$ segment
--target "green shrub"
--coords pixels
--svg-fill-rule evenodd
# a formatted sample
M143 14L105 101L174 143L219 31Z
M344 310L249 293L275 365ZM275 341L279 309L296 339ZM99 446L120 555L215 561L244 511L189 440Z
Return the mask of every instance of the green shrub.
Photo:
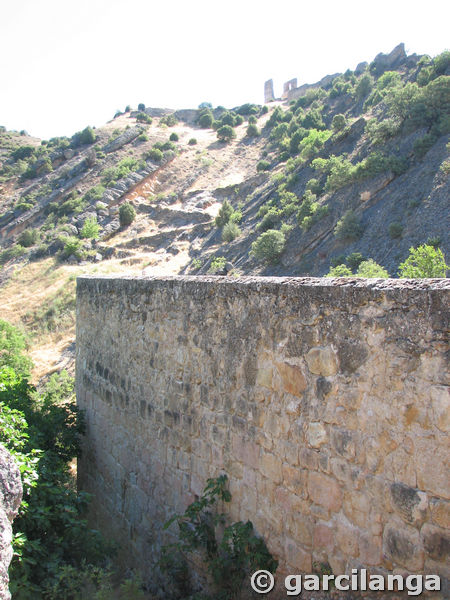
M19 375L23 377L29 377L31 372L32 362L24 353L27 347L25 335L19 329L3 319L0 319L0 370L4 367L10 367Z
M52 375L44 389L38 393L26 380L22 379L11 369L5 369L0 372L0 441L13 455L20 466L24 495L18 518L14 521L14 555L10 569L10 587L13 597L19 600L31 598L47 598L51 600L73 597L80 590L76 588L69 589L69 595L52 594L58 581L67 581L68 569L73 576L75 569L81 569L84 561L92 565L98 564L111 554L111 549L106 546L98 533L90 528L82 517L87 507L88 494L75 492L68 463L79 454L79 439L83 429L83 422L77 410L73 392L73 380L64 372Z
M179 139L179 137L177 133L174 132L170 134L169 140L172 142L177 142Z
M70 144L72 148L76 148L81 145L86 145L94 143L96 140L96 136L94 131L92 127L88 126L80 132L78 132L72 136Z
M91 188L84 194L83 199L86 203L93 203L97 201L101 200L106 189L103 185L97 185Z
M85 252L82 246L82 241L74 236L72 236L65 238L61 238L64 242L64 246L60 256L64 259L66 259L72 256L80 260L85 258Z
M80 237L84 239L96 239L99 237L100 227L97 221L96 217L89 217L85 220L80 233Z
M285 236L283 232L275 230L268 230L261 234L252 244L252 254L259 260L271 263L276 263L284 250L285 244Z
M20 244L15 245L10 247L0 252L0 264L4 264L9 261L22 256L26 253L26 249Z
M214 120L212 112L209 110L205 110L198 118L198 123L201 128L211 128Z
M389 278L389 274L383 267L378 264L372 259L369 259L362 262L359 266L356 274L358 277L369 278Z
M130 225L134 221L136 216L136 212L134 208L130 203L126 202L120 206L119 213L120 226L124 227Z
M240 236L241 232L240 228L239 227L236 223L232 222L229 222L224 225L222 233L222 240L226 242L230 242Z
M364 73L359 79L356 85L355 90L355 95L358 100L365 98L370 92L374 84L374 78L368 73Z
M256 124L252 123L250 124L249 124L247 128L246 133L248 137L255 137L259 136L261 132L260 131Z
M281 219L283 212L279 209L275 207L270 207L265 213L261 222L257 224L257 229L264 231L271 229L279 223Z
M325 187L327 191L335 191L349 184L354 180L356 172L355 166L347 159L343 155L339 156L332 155L327 159L319 158L312 160L312 167L320 172L328 173Z
M30 247L34 245L38 240L39 235L38 230L34 229L25 229L20 235L18 239L19 244L24 247Z
M139 103L138 106L138 111L145 111L145 107L146 108L144 103Z
M147 158L157 163L161 162L163 158L163 153L160 149L156 148L152 148L147 154Z
M84 209L86 205L86 201L82 197L78 196L77 192L73 191L67 196L65 201L59 206L56 203L56 213L59 217L63 217L64 215L77 214L81 213ZM53 207L49 205L49 210Z
M142 123L148 124L152 124L153 121L151 117L144 112L139 112L136 116L136 121Z
M346 240L356 240L360 238L362 234L363 229L361 224L359 220L352 210L348 210L340 220L338 221L334 231L335 236L339 239Z
M262 160L258 162L257 167L256 167L258 172L262 171L266 171L270 169L270 162L266 160Z
M329 272L326 275L326 277L352 277L353 275L351 270L346 266L342 264L330 268Z
M220 141L224 142L228 142L235 138L236 134L233 128L229 125L223 125L218 129L217 133L217 137Z
M336 114L333 118L332 123L332 127L334 131L341 131L347 125L347 121L346 117L342 114Z
M249 115L254 116L252 115L257 115L260 111L260 106L255 104L250 103L246 103L236 108L235 111L238 115L248 116Z
M369 120L366 125L365 129L371 142L374 144L382 144L399 133L400 123L396 118L389 118L379 121L375 118Z
M227 261L225 257L212 257L212 258L209 269L208 270L209 273L215 273L224 269L225 266Z
M257 120L256 116L252 115L250 117L249 115L248 122L250 124L257 124Z
M231 502L232 496L225 488L227 476L223 474L214 479L208 479L202 495L189 505L184 514L173 516L164 526L165 530L175 522L178 527L179 541L163 548L161 566L171 581L179 585L173 597L180 598L199 598L204 596L192 595L192 591L186 583L190 578L186 554L194 552L203 559L219 593L214 596L219 600L230 600L238 597L244 583L255 570L264 568L274 574L279 562L274 560L262 539L256 537L251 522L237 522L227 526L225 514L218 512L214 505L219 501L221 504Z
M441 250L430 245L424 244L417 248L411 247L409 256L404 262L400 264L398 273L400 278L445 278L449 267L445 262L445 258Z
M346 262L350 269L353 271L357 270L360 264L365 260L366 260L364 256L359 252L354 252L350 254L349 254L343 262Z
M265 105L261 108L260 114L263 115L268 113L268 107L269 106Z
M339 265L345 265L346 260L346 256L343 254L341 254L331 259L330 262L332 267L335 267Z
M196 145L197 143L197 139L195 138L190 138L188 142L189 145Z
M143 132L137 137L137 140L140 142L145 142L149 140L147 133Z
M302 119L299 120L299 124L303 127L307 129L324 130L325 128L325 124L322 117L320 109L316 108L311 108Z
M215 219L215 223L217 227L221 228L225 226L230 220L234 212L234 210L230 203L226 200L224 200L218 214Z
M174 125L178 124L178 120L175 116L174 114L168 114L163 116L160 120L160 125L165 125L169 127L176 126Z
M422 137L418 139L414 142L413 149L415 154L421 159L431 148L437 140L438 136L432 133L427 133Z
M396 222L391 222L389 225L388 229L389 235L392 239L400 238L402 235L403 231L403 227L400 223Z
M28 146L21 146L11 152L11 157L13 161L22 160L29 158L34 155L35 155L35 148L32 146L26 145Z
M314 178L311 178L307 183L305 189L306 191L310 191L317 196L321 194L323 190L321 185L318 179Z

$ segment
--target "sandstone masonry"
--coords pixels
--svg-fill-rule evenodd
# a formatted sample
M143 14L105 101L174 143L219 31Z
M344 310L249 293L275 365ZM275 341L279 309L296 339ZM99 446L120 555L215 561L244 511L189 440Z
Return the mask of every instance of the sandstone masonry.
M207 478L227 472L233 499L227 508L232 520L250 520L280 563L279 573L311 573L314 562L328 563L337 575L362 566L383 574L388 571L439 574L444 580L450 577L449 401L446 365L449 283L445 280L389 280L223 277L97 278L81 277L77 285L77 395L79 406L86 411L87 433L78 471L81 487L94 494L93 520L118 540L129 563L139 567L150 577L163 539L162 524L175 512L182 512L203 488Z

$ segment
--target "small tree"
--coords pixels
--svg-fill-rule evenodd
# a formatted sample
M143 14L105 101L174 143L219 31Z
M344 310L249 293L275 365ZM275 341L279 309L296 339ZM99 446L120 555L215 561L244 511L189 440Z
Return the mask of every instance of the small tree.
M177 142L179 139L179 137L177 133L174 132L170 134L169 140L173 142Z
M348 210L344 215L338 222L334 230L334 232L337 238L340 239L356 240L361 236L362 232L362 227L357 217L352 210Z
M363 99L368 95L372 88L374 84L374 79L369 73L365 73L358 81L357 86L356 84L355 92L357 99Z
M214 120L212 112L209 110L207 110L201 114L198 119L198 123L201 128L211 128Z
M352 272L348 267L343 264L339 264L339 265L330 268L329 272L327 273L326 277L351 277L353 276Z
M247 128L246 133L248 137L256 137L260 135L260 131L256 124L252 123L250 124L249 124Z
M369 278L389 278L389 274L382 266L377 263L372 259L369 259L360 263L356 276L360 277Z
M34 229L25 229L20 235L18 241L19 244L24 247L30 247L34 245L37 241L38 239L38 230Z
M138 111L145 111L145 104L143 103L139 103L138 106Z
M121 205L119 211L119 215L120 225L123 227L130 225L134 220L136 216L136 212L134 208L131 204L127 202Z
M163 153L160 149L156 148L152 148L148 153L148 158L154 162L161 162L163 158Z
M90 239L88 238L96 239L99 235L100 227L95 216L89 217L85 220L80 233L80 237Z
M229 142L234 138L236 137L236 134L233 128L229 125L224 125L218 129L217 134L217 138L221 141L225 142Z
M220 209L218 214L215 219L215 223L217 227L221 228L225 226L230 220L234 212L234 211L230 203L225 199Z
M257 259L271 263L276 263L284 250L285 244L285 236L283 232L276 230L268 230L259 236L252 244L252 253Z
M228 222L223 228L222 235L222 240L226 242L230 242L237 238L241 233L241 231L239 227L236 223L232 222Z
M398 273L400 278L445 278L448 267L445 262L445 258L441 250L430 245L424 244L417 248L411 247L409 256L404 262L400 264Z
M332 126L334 131L340 131L346 126L347 122L347 121L346 117L342 114L336 114L333 118L332 122Z

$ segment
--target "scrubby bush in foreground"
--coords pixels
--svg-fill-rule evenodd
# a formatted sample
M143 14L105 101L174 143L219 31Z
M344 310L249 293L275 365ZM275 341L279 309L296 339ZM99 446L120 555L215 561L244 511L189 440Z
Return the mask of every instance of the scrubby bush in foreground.
M449 267L445 262L445 258L441 250L430 245L424 244L417 248L411 247L409 256L404 262L400 264L398 273L400 278L445 278Z

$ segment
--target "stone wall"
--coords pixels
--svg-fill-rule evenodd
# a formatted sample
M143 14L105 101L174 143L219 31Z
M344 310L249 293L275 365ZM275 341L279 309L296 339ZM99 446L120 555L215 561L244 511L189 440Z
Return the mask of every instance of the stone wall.
M17 515L22 498L22 484L19 469L12 457L4 447L0 444L0 600L9 600L11 596L8 589L8 568L12 558L13 553L12 546L12 521Z
M250 519L280 562L279 572L310 573L315 562L329 564L336 575L362 566L382 572L424 572L449 577L448 557L450 545L449 442L449 403L445 360L449 289L448 280L396 280L187 277L161 278L81 278L77 281L77 398L88 419L84 454L79 465L80 486L95 494L92 518L119 541L127 559L150 575L162 539L161 526L170 515L183 510L203 488L207 479L226 471L233 497L228 509L232 520Z

